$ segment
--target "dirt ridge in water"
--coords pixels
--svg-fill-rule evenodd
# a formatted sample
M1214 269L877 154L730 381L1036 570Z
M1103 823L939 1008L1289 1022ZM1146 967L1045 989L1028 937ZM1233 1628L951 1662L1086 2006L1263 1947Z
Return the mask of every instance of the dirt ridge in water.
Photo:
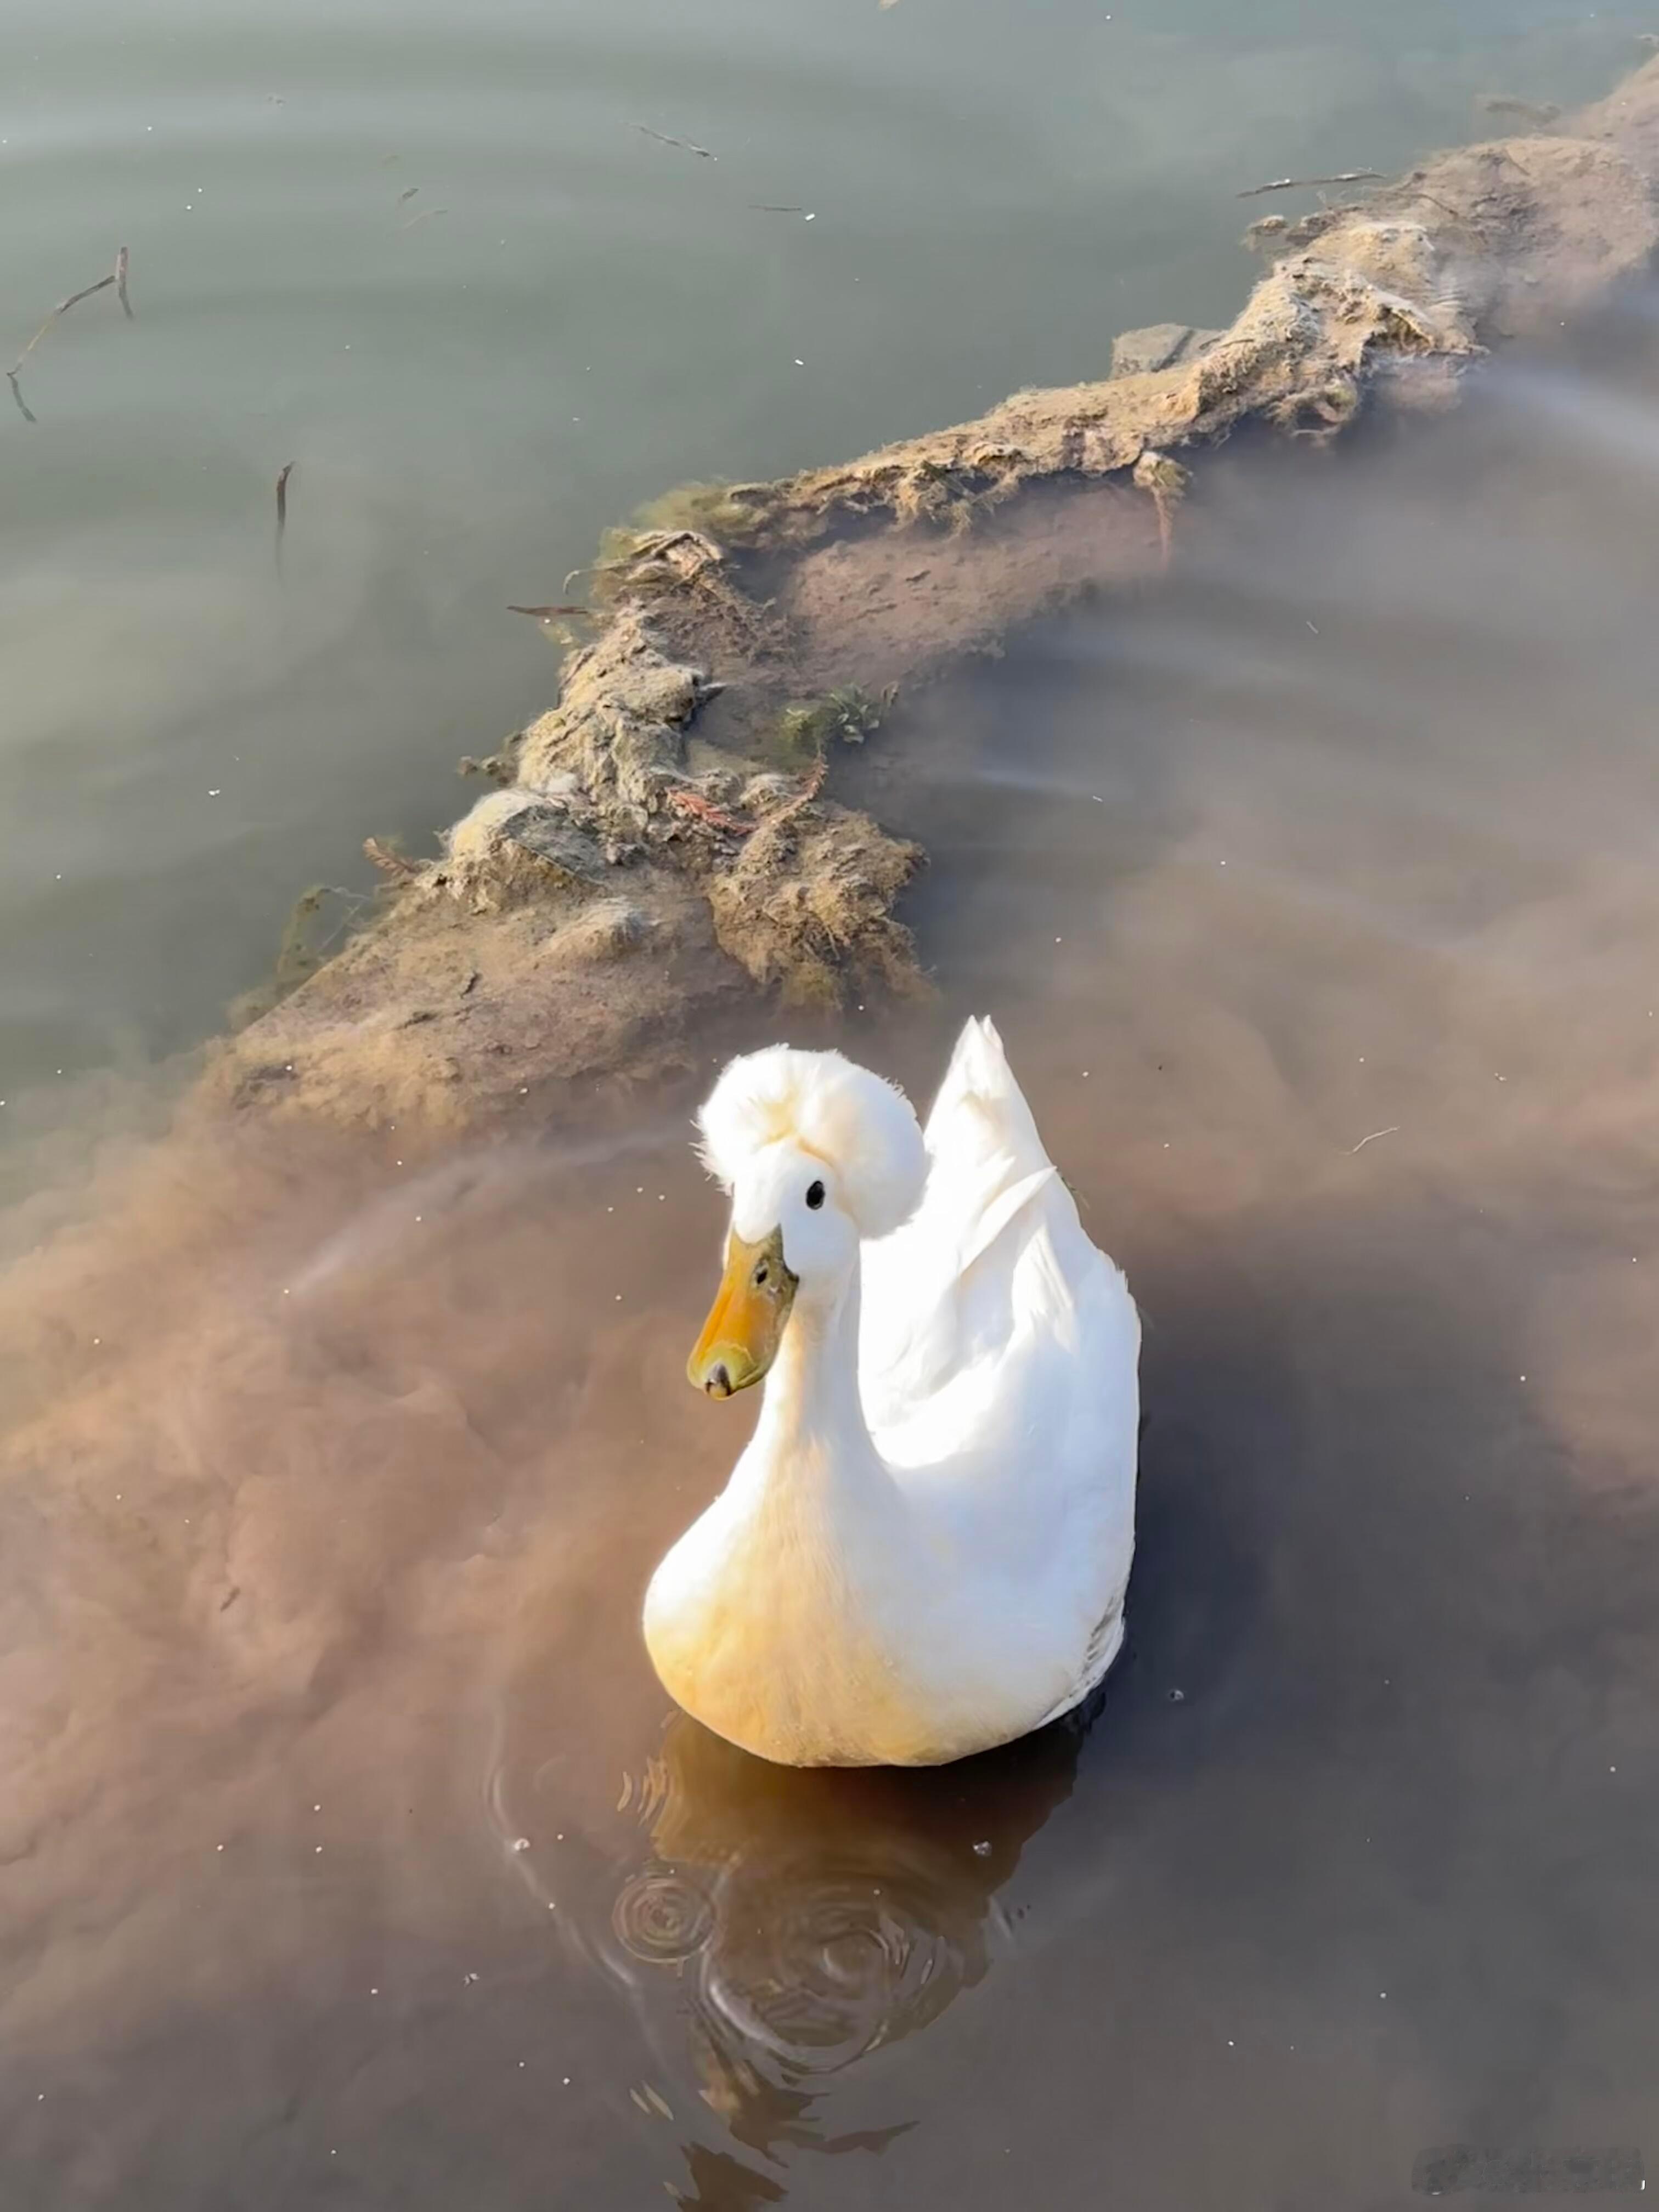
M771 483L686 488L611 540L592 573L592 638L568 641L560 703L478 769L496 785L447 836L438 858L416 862L368 847L390 880L374 924L215 1054L199 1105L441 1133L483 1124L587 1079L650 1080L689 1065L687 1024L757 985L794 1000L834 1004L847 988L925 988L895 904L925 856L832 796L836 753L874 732L901 687L997 641L1021 621L1083 590L1146 580L1167 565L1179 505L1206 451L1251 420L1304 441L1334 439L1371 402L1419 408L1452 404L1464 372L1492 346L1587 310L1650 264L1659 240L1659 57L1601 101L1543 132L1449 151L1357 204L1254 224L1249 242L1277 256L1227 332L1189 335L1164 368L1011 397L978 420Z

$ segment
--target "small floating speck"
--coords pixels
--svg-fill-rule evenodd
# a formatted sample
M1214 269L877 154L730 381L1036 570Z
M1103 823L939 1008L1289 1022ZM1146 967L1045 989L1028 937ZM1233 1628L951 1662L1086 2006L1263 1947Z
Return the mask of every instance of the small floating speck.
M993 1846L989 1840L982 1840L975 1843L972 1847L975 1855L982 1858L990 1856Z
M530 1840L527 1837L520 1837L515 1839L513 1847L515 1853L522 1853L526 1851L531 1848Z

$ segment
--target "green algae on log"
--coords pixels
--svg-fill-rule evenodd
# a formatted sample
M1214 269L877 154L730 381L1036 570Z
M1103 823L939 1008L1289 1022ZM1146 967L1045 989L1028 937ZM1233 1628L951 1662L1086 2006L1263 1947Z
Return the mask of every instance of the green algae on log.
M838 744L873 727L870 703L1082 590L1146 580L1167 565L1177 505L1211 449L1248 421L1300 440L1333 440L1369 404L1438 409L1492 346L1586 311L1650 265L1659 236L1659 58L1600 102L1550 129L1448 152L1354 204L1252 226L1251 242L1279 255L1225 332L1129 332L1112 349L1117 374L1064 388L1018 392L977 420L770 483L686 487L608 538L591 575L599 635L567 653L558 705L482 767L496 783L424 863L397 862L378 920L217 1054L209 1093L243 1107L437 1130L484 1121L554 1084L616 1075L641 1079L684 1063L690 1019L749 988L822 1004L851 988L924 988L896 904L924 856L834 796Z

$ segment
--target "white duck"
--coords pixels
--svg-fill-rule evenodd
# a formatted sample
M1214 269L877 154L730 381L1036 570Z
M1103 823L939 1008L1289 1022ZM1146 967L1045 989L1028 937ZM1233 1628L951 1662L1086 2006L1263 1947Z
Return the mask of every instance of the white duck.
M1139 1316L1122 1274L1086 1237L988 1020L963 1030L924 1133L901 1091L836 1054L774 1047L731 1062L699 1115L704 1159L732 1197L723 1283L687 1370L695 1387L721 1398L769 1377L760 1420L725 1490L657 1567L644 1602L644 1638L660 1680L680 1705L719 1735L772 1761L797 1765L932 1765L1014 1740L1068 1711L1100 1681L1119 1651L1132 1553L1139 1410Z

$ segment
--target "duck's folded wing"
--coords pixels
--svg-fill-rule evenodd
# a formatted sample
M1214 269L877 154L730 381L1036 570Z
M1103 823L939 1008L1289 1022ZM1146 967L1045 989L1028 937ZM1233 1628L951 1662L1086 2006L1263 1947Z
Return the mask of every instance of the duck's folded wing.
M1094 1255L1050 1161L991 1022L974 1019L963 1030L926 1127L929 1171L921 1206L895 1236L865 1246L860 1382L872 1425L907 1419L919 1403L1005 1346L1016 1321L1013 1273L1036 1223L1047 1223L1061 1270L1086 1269Z

